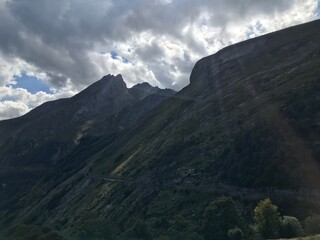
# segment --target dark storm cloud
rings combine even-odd
[[[48,75],[53,86],[58,88],[62,87],[67,83],[66,79],[70,79],[75,88],[85,86],[101,77],[96,64],[90,57],[90,53],[103,45],[110,52],[118,44],[127,42],[139,33],[148,31],[157,36],[165,36],[182,41],[185,45],[184,58],[173,58],[164,63],[164,69],[159,68],[160,59],[165,57],[163,47],[158,42],[153,42],[146,46],[137,46],[134,52],[136,58],[144,64],[146,68],[152,70],[157,79],[163,86],[170,87],[173,81],[171,74],[165,73],[166,69],[180,71],[183,76],[189,73],[193,64],[193,60],[187,51],[201,55],[206,54],[206,48],[193,36],[183,35],[181,30],[188,24],[195,22],[204,11],[209,15],[208,24],[223,28],[231,21],[238,21],[251,14],[267,14],[284,11],[295,1],[289,0],[228,0],[203,0],[197,1],[191,0],[167,1],[133,0],[129,1],[121,0],[108,1],[104,0],[89,1],[85,0],[10,0],[3,4],[4,0],[0,0],[0,30],[1,34],[0,41],[0,50],[3,54],[10,55],[20,58],[35,66]],[[187,83],[187,79],[182,83],[175,86],[180,87]]]

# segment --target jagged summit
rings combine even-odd
[[[115,76],[110,74],[103,77],[103,78],[89,86],[78,94],[73,97],[75,99],[79,99],[84,97],[87,98],[100,98],[98,97],[105,99],[103,98],[112,97],[118,97],[119,93],[121,95],[126,94],[128,93],[126,84],[123,79],[121,74],[119,74]]]
[[[102,78],[71,98],[62,99],[45,103],[21,117],[12,120],[0,121],[0,133],[2,137],[0,140],[0,148],[6,146],[7,151],[13,151],[0,161],[19,162],[22,164],[27,164],[37,158],[41,161],[44,161],[33,155],[34,152],[41,151],[35,149],[52,148],[52,152],[48,152],[45,161],[51,161],[52,157],[57,158],[55,151],[62,155],[67,154],[75,143],[79,143],[80,139],[89,134],[102,135],[117,131],[118,123],[111,123],[104,119],[109,119],[118,114],[126,107],[129,109],[134,105],[137,112],[131,118],[125,117],[128,126],[139,119],[145,112],[150,110],[159,104],[165,99],[173,95],[174,92],[169,94],[164,90],[152,86],[147,83],[141,84],[129,89],[120,74],[115,76],[109,74]],[[148,102],[148,107],[144,107],[147,103],[141,101],[152,94],[158,94],[165,97],[155,98]],[[32,140],[35,144],[26,151],[23,146]],[[21,148],[17,147],[14,138],[19,139],[22,143]],[[119,122],[124,121],[118,117]],[[25,153],[15,154],[20,151]],[[126,115],[122,113],[121,116]]]

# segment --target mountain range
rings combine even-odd
[[[172,90],[153,87],[145,82],[128,89],[121,76],[108,75],[73,97],[43,104],[22,117],[0,122],[0,181],[2,185],[0,196],[3,200],[0,206],[1,223],[4,229],[23,224],[49,227],[69,239],[74,239],[93,224],[98,230],[100,225],[109,226],[116,235],[124,234],[141,220],[148,225],[156,235],[175,235],[178,240],[177,232],[198,232],[204,210],[210,201],[222,195],[234,196],[244,208],[252,208],[252,204],[263,197],[270,197],[289,214],[295,214],[302,218],[311,213],[319,212],[320,166],[320,42],[320,19],[229,46],[212,55],[199,60],[195,65],[190,76],[190,84],[177,93]],[[182,225],[177,227],[177,217]]]

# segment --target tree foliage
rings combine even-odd
[[[260,201],[254,210],[254,218],[255,226],[257,230],[261,235],[264,238],[275,238],[279,236],[280,224],[281,224],[277,206],[272,203],[270,199],[266,199],[261,201]]]
[[[204,213],[204,219],[202,229],[205,238],[207,239],[224,240],[228,238],[227,234],[229,230],[235,228],[236,226],[243,227],[243,220],[241,217],[234,201],[230,198],[223,197],[211,203],[206,209]]]
[[[318,215],[314,215],[307,218],[306,219],[304,223],[305,227],[305,233],[309,235],[320,234],[320,216]]]
[[[232,240],[239,240],[243,239],[243,233],[241,229],[237,227],[234,228],[229,230],[227,234],[229,239]]]
[[[303,236],[304,232],[302,227],[298,219],[292,216],[283,216],[283,217],[281,220],[281,226],[280,231],[281,237],[290,238]]]

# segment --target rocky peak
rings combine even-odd
[[[119,74],[115,76],[110,74],[105,76],[100,80],[94,83],[84,90],[72,98],[79,100],[85,98],[83,99],[92,98],[101,99],[118,97],[122,95],[126,95],[128,94],[128,90],[126,84],[123,79],[121,75]]]
[[[161,89],[160,88],[151,86],[149,83],[145,82],[144,82],[136,85],[129,89],[130,94],[134,96],[136,98],[140,100],[143,99],[148,96],[152,94],[158,93]]]
[[[147,90],[154,89],[152,88],[157,88],[159,87],[155,87],[151,86],[148,82],[142,82],[144,83],[140,83],[132,87],[132,89]]]

